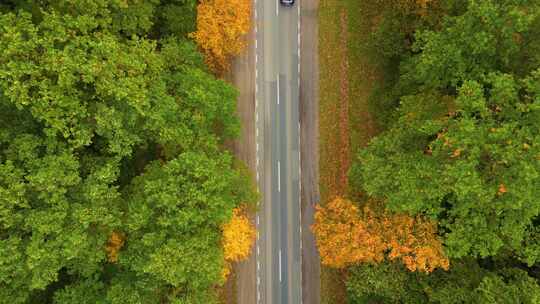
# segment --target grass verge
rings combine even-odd
[[[319,126],[320,180],[319,184],[322,204],[326,202],[332,197],[339,194],[340,186],[339,181],[344,169],[341,158],[336,156],[342,152],[341,148],[343,144],[341,141],[339,115],[342,111],[341,92],[341,83],[344,76],[341,72],[341,63],[347,59],[347,50],[341,46],[340,36],[344,31],[339,16],[344,13],[346,7],[343,1],[337,0],[321,0],[319,7],[319,65],[320,69],[319,88]],[[321,304],[338,304],[346,302],[345,286],[343,275],[339,272],[321,265]]]
[[[236,278],[237,274],[236,267],[232,267],[231,272],[227,281],[223,287],[218,288],[217,293],[218,291],[218,299],[220,304],[233,304],[237,302],[237,289]]]
[[[323,204],[338,195],[345,196],[355,195],[348,192],[348,170],[352,160],[360,148],[366,146],[369,141],[377,132],[377,126],[370,112],[369,99],[375,84],[380,78],[380,73],[368,60],[361,43],[368,38],[372,27],[371,22],[377,19],[365,11],[365,7],[356,0],[320,0],[319,13],[319,52],[320,72],[319,85],[320,89],[319,120],[320,184],[321,200]],[[346,303],[345,271],[340,271],[321,266],[321,304],[339,304]]]

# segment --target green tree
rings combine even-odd
[[[536,279],[529,277],[525,271],[515,268],[510,269],[503,269],[499,271],[499,275],[491,274],[484,277],[476,290],[475,290],[473,299],[478,303],[522,303],[531,304],[540,302],[540,287]]]
[[[158,17],[155,25],[159,30],[162,35],[172,35],[186,38],[188,34],[196,30],[197,0],[173,0],[163,1],[160,1],[160,8],[155,11]]]
[[[351,267],[347,281],[347,292],[349,303],[353,304],[376,303],[426,303],[428,299],[421,288],[422,286],[417,282],[419,277],[424,277],[417,273],[413,273],[397,263],[386,262],[381,264],[367,264]]]
[[[135,273],[146,273],[173,286],[187,290],[200,291],[209,290],[211,286],[220,280],[224,259],[220,244],[221,233],[220,228],[232,215],[232,208],[238,205],[237,197],[231,189],[238,177],[230,168],[232,160],[227,155],[211,157],[192,152],[186,152],[162,166],[159,162],[153,162],[146,167],[145,173],[135,178],[130,187],[126,188],[127,206],[126,232],[128,236],[126,251],[120,256],[119,264],[126,268],[132,268]]]
[[[408,272],[400,265],[393,263],[388,264],[356,266],[350,269],[347,285],[348,296],[350,303],[408,303],[471,304],[480,303],[484,304],[501,303],[507,304],[514,303],[538,303],[540,294],[540,287],[536,279],[529,276],[525,271],[515,268],[501,268],[497,270],[490,269],[480,266],[478,262],[470,258],[457,260],[449,271],[437,270],[433,274],[415,273]]]

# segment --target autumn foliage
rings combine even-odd
[[[251,17],[251,0],[201,0],[197,8],[197,31],[191,34],[204,54],[206,63],[213,72],[220,74],[227,71],[230,65],[230,58],[239,54],[244,50],[246,43],[243,36],[248,33],[250,27]]]
[[[245,211],[241,208],[235,208],[233,211],[233,215],[230,221],[223,226],[223,243],[224,257],[226,261],[225,269],[223,271],[223,277],[226,278],[230,272],[230,262],[236,262],[244,260],[248,257],[256,237],[256,230],[245,214]]]
[[[374,203],[369,203],[361,210],[350,201],[337,197],[323,208],[318,205],[315,215],[315,224],[311,227],[315,235],[322,263],[327,266],[340,268],[359,263],[379,263],[386,259],[393,260],[399,259],[410,271],[430,272],[437,268],[449,269],[449,262],[443,253],[442,245],[436,235],[436,225],[432,222],[419,217],[413,218],[409,216],[400,214],[391,214],[384,211],[375,211],[379,209]]]
[[[107,244],[105,249],[107,253],[108,261],[112,263],[116,263],[118,259],[118,254],[120,250],[123,246],[125,241],[125,237],[122,233],[115,231],[113,231],[109,237]]]
[[[384,259],[382,253],[385,248],[384,242],[380,236],[369,232],[368,223],[361,220],[358,207],[348,200],[337,198],[332,201],[324,208],[317,206],[317,210],[315,214],[315,224],[311,227],[315,234],[322,263],[329,266],[340,268],[359,262],[380,262]]]
[[[411,271],[431,272],[436,268],[442,268],[448,271],[449,265],[449,260],[444,254],[441,242],[437,237],[437,228],[434,222],[419,216],[414,218],[404,214],[385,214],[378,218],[383,222],[382,233],[390,251],[387,256],[391,260],[400,259],[407,268]]]

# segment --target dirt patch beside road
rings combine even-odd
[[[256,171],[255,130],[255,71],[254,66],[255,62],[254,57],[255,57],[253,45],[255,36],[253,26],[246,38],[248,42],[245,52],[235,58],[232,63],[231,71],[226,78],[231,83],[238,89],[239,93],[237,104],[237,114],[241,123],[241,132],[239,138],[232,143],[228,145],[236,157],[245,163],[254,176]],[[253,246],[251,254],[248,260],[233,265],[232,272],[224,288],[221,298],[222,304],[253,304],[257,302],[256,293],[256,261],[255,246]],[[255,224],[255,214],[251,214],[251,222]]]
[[[347,42],[347,14],[344,3],[339,0],[321,0],[319,19],[320,31],[319,35],[320,75],[320,102],[319,121],[320,139],[319,143],[320,159],[320,174],[321,204],[325,203],[333,197],[344,194],[347,188],[347,172],[350,158],[349,143],[349,95],[348,88],[349,84],[348,73]],[[340,271],[321,266],[321,304],[332,304],[345,303],[346,297],[344,281],[344,277]]]

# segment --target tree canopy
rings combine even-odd
[[[330,202],[324,207],[317,206],[312,229],[314,233],[321,258],[321,263],[331,267],[340,268],[361,263],[379,263],[383,261],[391,261],[399,259],[410,271],[420,271],[428,273],[437,268],[449,269],[449,262],[443,251],[441,243],[437,235],[437,227],[433,222],[420,217],[413,218],[405,214],[392,214],[384,211],[378,203],[372,201],[367,203],[361,210],[352,202],[338,197]]]
[[[228,71],[230,66],[230,59],[243,51],[247,45],[245,36],[249,31],[252,20],[251,17],[251,0],[201,0],[197,8],[197,31],[191,34],[205,55],[205,61],[210,68],[216,73],[221,74]]]
[[[241,203],[252,203],[253,195],[229,153],[223,150],[223,140],[237,136],[240,124],[234,113],[236,93],[232,87],[210,74],[194,43],[186,36],[195,29],[195,1],[174,0],[166,1],[4,1],[0,11],[0,214],[0,303],[13,303],[212,303],[214,286],[222,282],[221,272],[224,265],[221,226],[231,219],[233,209]]]
[[[469,304],[478,303],[486,304],[495,303],[524,303],[531,304],[540,302],[540,287],[535,279],[530,277],[526,271],[514,268],[502,268],[496,271],[488,271],[472,259],[466,259],[453,264],[449,271],[438,270],[430,274],[406,271],[403,267],[397,264],[362,265],[351,268],[347,285],[348,299],[352,304],[371,303],[368,301],[379,301],[375,303],[401,303],[408,304],[425,303],[460,304],[465,303]]]

